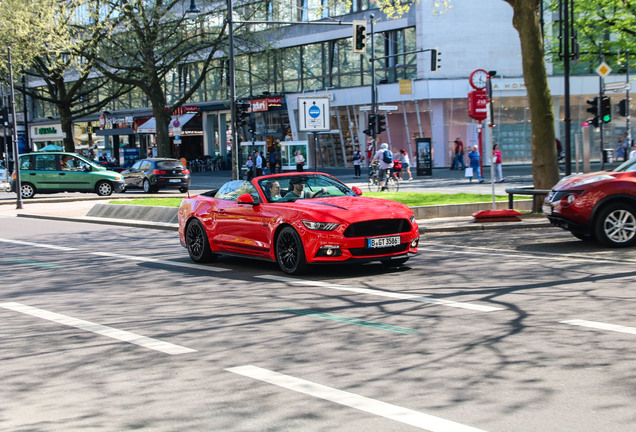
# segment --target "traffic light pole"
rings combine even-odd
[[[373,145],[373,155],[375,155],[376,149],[377,121],[378,121],[377,114],[377,97],[376,78],[375,63],[374,36],[374,16],[372,13],[370,17],[371,61],[371,70],[372,74],[371,89],[371,114],[375,120],[375,123],[371,131],[372,135]]]
[[[8,58],[9,76],[11,96],[11,105],[13,125],[12,145],[13,159],[13,171],[16,177],[15,188],[17,197],[16,200],[16,209],[23,209],[22,193],[21,188],[20,163],[19,165],[19,150],[17,132],[17,125],[15,107],[15,97],[13,77],[12,67],[11,48],[8,46]],[[7,165],[6,170],[10,169]]]
[[[626,104],[625,102],[626,108],[626,121],[627,137],[626,135],[627,143],[627,147],[626,151],[632,147],[632,138],[630,120],[630,77],[629,72],[630,62],[629,49],[626,53]]]
[[[599,76],[599,97],[597,105],[597,114],[599,121],[599,137],[600,141],[601,161],[601,170],[605,170],[604,151],[603,130],[602,107],[604,92],[604,78]],[[602,52],[602,46],[603,45],[599,44],[599,59],[601,64],[605,60]]]

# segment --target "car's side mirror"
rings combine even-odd
[[[362,191],[359,187],[355,186],[354,185],[351,189],[357,196],[361,196],[363,192]]]
[[[245,193],[238,197],[237,202],[239,204],[243,204],[258,205],[258,203],[254,201],[254,199],[252,195],[248,193]]]

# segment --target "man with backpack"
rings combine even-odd
[[[379,169],[378,178],[379,182],[383,184],[382,190],[387,190],[387,185],[386,183],[391,174],[391,170],[393,167],[393,155],[389,148],[388,143],[382,143],[379,150],[376,153],[374,157],[372,162],[379,161]],[[386,179],[384,178],[386,173]]]

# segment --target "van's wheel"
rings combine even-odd
[[[100,196],[110,196],[113,192],[113,187],[111,183],[107,181],[100,181],[96,186],[96,193]]]
[[[306,269],[306,260],[304,250],[301,239],[296,230],[288,226],[281,230],[276,239],[276,260],[282,270],[286,273],[294,275],[303,273]]]
[[[215,260],[217,255],[212,253],[207,234],[203,225],[198,219],[194,219],[186,226],[185,239],[186,247],[190,257],[195,262],[200,263],[211,262]]]
[[[600,211],[595,224],[595,236],[601,244],[611,247],[627,247],[636,243],[636,211],[634,207],[623,203],[615,203],[609,205]]]
[[[21,183],[21,194],[22,198],[26,199],[31,198],[35,195],[36,191],[35,187],[32,184],[28,183]]]

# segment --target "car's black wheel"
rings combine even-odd
[[[636,243],[636,211],[634,207],[623,203],[615,203],[609,205],[601,210],[595,224],[595,236],[600,243],[606,246],[613,247],[627,247]]]
[[[143,191],[146,193],[151,193],[153,192],[153,188],[152,188],[148,179],[144,179],[143,184]]]
[[[96,186],[96,190],[95,188],[96,193],[100,196],[110,196],[113,192],[113,187],[111,183],[107,181],[100,181]]]
[[[179,192],[184,193],[188,192],[188,188],[182,187],[183,188],[179,188]]]
[[[306,269],[306,260],[304,250],[301,239],[296,230],[288,226],[282,229],[278,235],[275,242],[276,246],[276,260],[281,269],[286,273],[295,275],[303,273]]]
[[[197,263],[211,262],[217,257],[211,250],[207,234],[203,225],[198,219],[194,219],[186,226],[185,239],[186,245],[190,258]]]
[[[22,198],[26,199],[31,198],[35,195],[36,191],[35,187],[32,184],[28,183],[21,183],[21,192]]]
[[[387,267],[398,267],[402,265],[407,262],[410,259],[407,257],[408,258],[403,258],[391,260],[385,260],[381,261],[382,264]]]

